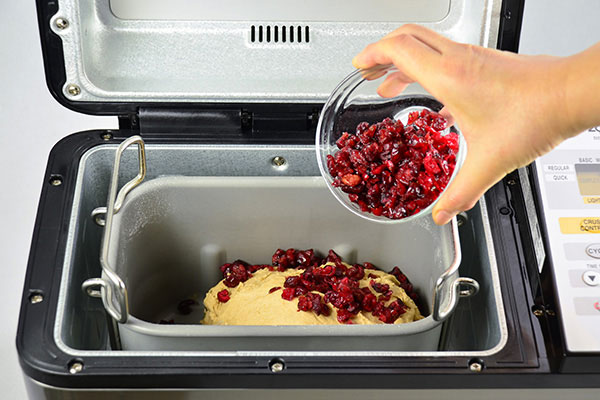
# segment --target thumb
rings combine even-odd
[[[433,210],[433,218],[435,223],[439,225],[445,225],[458,213],[472,208],[483,194],[494,184],[502,178],[505,174],[502,170],[498,170],[498,165],[491,161],[489,156],[483,155],[479,155],[474,152],[468,154],[463,165],[460,169],[451,184],[442,195]]]

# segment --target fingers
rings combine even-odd
[[[386,77],[384,81],[378,88],[377,92],[381,97],[388,98],[394,97],[398,95],[407,87],[411,80],[402,73],[400,72],[394,72]]]
[[[459,212],[467,210],[473,207],[479,199],[490,187],[501,179],[505,174],[497,169],[488,158],[475,154],[470,157],[468,155],[462,167],[450,185],[440,198],[433,211],[433,218],[435,223],[439,225],[443,225],[450,221]]]
[[[454,43],[449,39],[444,36],[439,34],[434,31],[419,25],[413,24],[405,24],[382,38],[385,39],[404,34],[408,34],[415,37],[440,53],[444,52],[446,49]]]
[[[449,110],[445,107],[443,107],[439,112],[439,114],[445,118],[448,124],[447,126],[449,127],[453,126],[455,122],[454,117],[450,114]]]
[[[393,64],[409,78],[413,81],[417,80],[416,77],[425,72],[434,70],[439,66],[441,54],[437,51],[415,37],[411,35],[404,34],[400,34],[393,37],[387,38],[370,45],[358,55],[354,58],[353,63],[356,68],[368,68],[376,65]]]

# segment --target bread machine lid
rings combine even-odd
[[[222,0],[217,2],[206,0],[37,0],[48,84],[57,99],[67,107],[93,114],[121,114],[144,104],[185,103],[323,103],[340,80],[353,70],[351,59],[364,47],[404,23],[419,23],[458,41],[496,47],[502,0],[370,0],[307,0],[294,2],[278,0]]]

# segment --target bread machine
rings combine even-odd
[[[481,0],[376,1],[366,4],[355,0],[304,3],[174,0],[36,0],[48,87],[58,102],[78,112],[119,116],[120,129],[81,132],[66,136],[51,152],[41,196],[21,306],[17,345],[30,398],[281,398],[448,398],[503,397],[515,392],[527,398],[561,398],[585,391],[600,397],[600,344],[597,274],[597,244],[587,239],[597,232],[598,161],[590,154],[585,160],[559,159],[513,173],[491,189],[475,207],[442,229],[425,220],[400,230],[368,224],[339,207],[320,180],[314,149],[315,129],[321,107],[334,86],[353,69],[349,61],[361,48],[404,23],[420,23],[458,41],[516,51],[523,7],[521,1]],[[432,322],[436,313],[435,280],[445,269],[460,265],[450,281],[468,284],[467,276],[480,284],[476,296],[460,283],[441,293],[442,319],[427,326],[408,324],[402,332],[387,326],[339,327],[215,327],[195,325],[197,315],[173,325],[159,325],[155,319],[170,312],[163,307],[215,283],[218,263],[240,257],[264,263],[277,247],[333,248],[352,260],[399,263],[421,292]],[[566,209],[580,200],[578,195],[558,203],[552,190],[580,193],[584,200],[556,227],[547,219],[553,209]],[[554,266],[562,255],[561,234],[569,234],[564,257],[578,265],[566,275]],[[111,287],[104,264],[110,264],[121,281]],[[581,139],[582,148],[597,146],[593,130]],[[110,240],[104,237],[114,221],[116,227]],[[436,266],[437,276],[418,271]],[[577,284],[573,290],[563,288],[567,279]]]

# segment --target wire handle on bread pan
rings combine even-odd
[[[454,247],[454,260],[450,266],[438,279],[434,288],[433,299],[433,309],[432,316],[435,321],[443,321],[453,312],[457,305],[460,297],[467,297],[475,295],[479,290],[479,286],[478,282],[471,278],[459,277],[452,282],[449,294],[450,298],[446,308],[442,311],[443,289],[448,280],[458,269],[461,262],[461,255],[460,240],[458,232],[458,226],[456,218],[453,218],[451,222],[452,235]],[[463,285],[468,287],[468,289],[461,289]]]
[[[116,152],[112,176],[109,191],[105,222],[100,259],[102,269],[107,278],[95,278],[86,280],[82,285],[82,289],[89,295],[93,297],[98,297],[98,291],[92,288],[100,286],[99,293],[105,307],[110,316],[120,323],[126,323],[129,314],[127,290],[124,283],[108,262],[109,244],[112,231],[112,223],[114,214],[118,213],[122,206],[125,198],[129,192],[144,180],[146,173],[146,159],[144,141],[140,136],[132,136],[121,143]],[[122,155],[127,148],[134,144],[138,144],[139,171],[136,177],[125,184],[117,194],[119,172]]]

